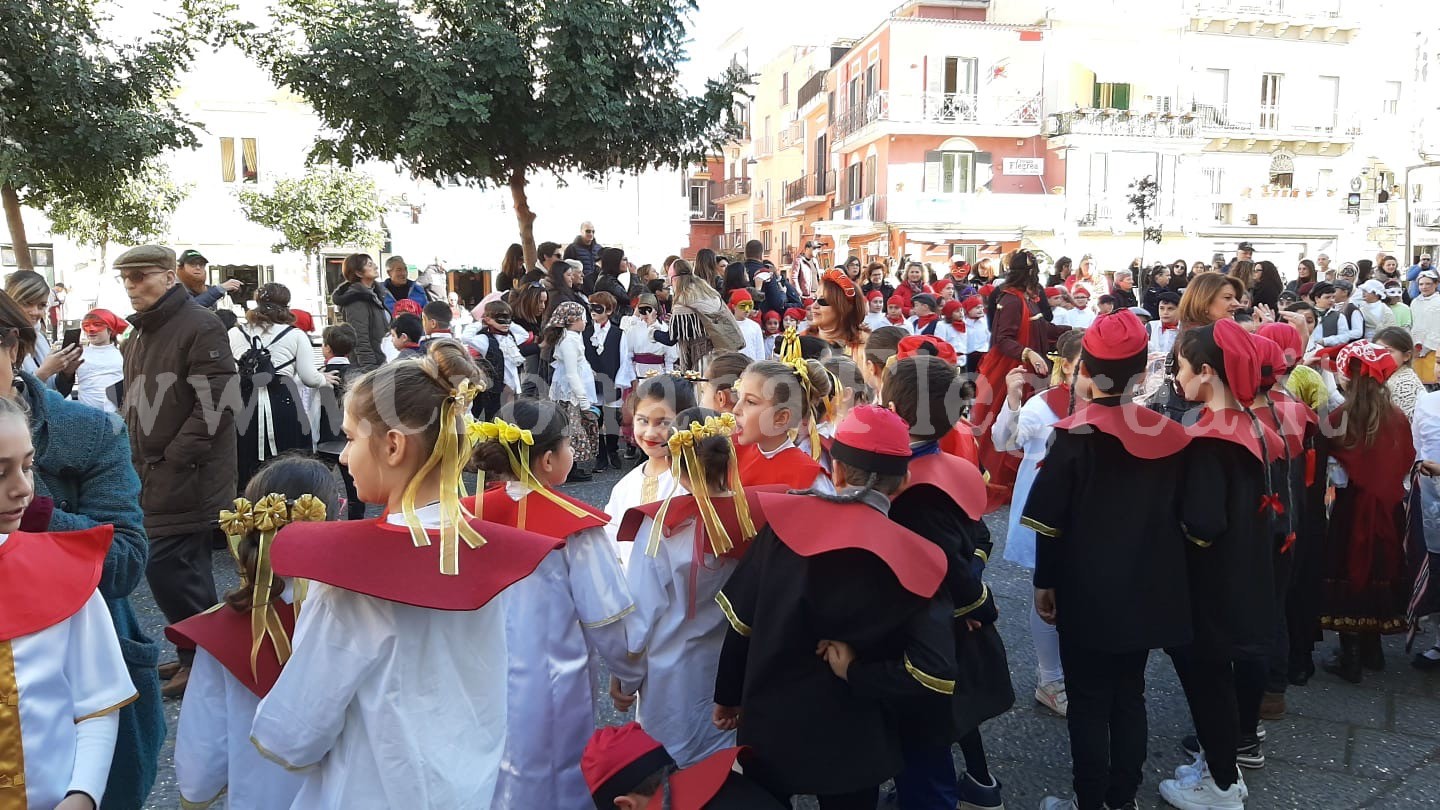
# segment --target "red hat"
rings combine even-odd
[[[766,322],[773,321],[779,322],[783,321],[783,317],[781,313],[777,311],[771,310],[765,312],[763,320]]]
[[[907,471],[911,455],[908,424],[893,411],[873,405],[863,405],[853,408],[837,427],[831,452],[834,459],[870,472],[886,475],[902,475]]]
[[[951,279],[944,277],[939,279],[931,285],[933,292],[938,295],[944,293],[942,292],[952,284]]]
[[[111,331],[113,336],[117,337],[122,334],[128,329],[129,323],[109,310],[97,308],[85,314],[82,320],[82,330],[87,322],[98,322]]]
[[[747,290],[736,289],[731,292],[729,298],[729,305],[732,307],[738,306],[739,304],[748,302],[754,304],[754,299]]]
[[[976,307],[983,306],[984,302],[984,299],[977,295],[971,295],[962,301],[962,306],[967,312]]]
[[[606,727],[596,730],[583,750],[580,769],[598,809],[614,808],[614,799],[628,794],[645,779],[664,767],[672,767],[676,764],[663,746],[633,721],[620,726]]]
[[[1398,364],[1388,348],[1380,344],[1369,341],[1362,340],[1346,344],[1336,355],[1336,366],[1340,372],[1349,377],[1361,374],[1369,376],[1383,385],[1398,369]]]
[[[1223,356],[1224,374],[1228,387],[1239,403],[1247,408],[1254,402],[1260,382],[1261,359],[1254,342],[1244,328],[1232,319],[1227,318],[1216,322],[1213,326],[1213,339]]]
[[[1047,286],[1044,290],[1044,294],[1048,298],[1059,296],[1064,292],[1062,288],[1053,286]]]
[[[290,310],[295,319],[295,326],[302,331],[308,333],[314,331],[314,322],[311,314],[303,310],[295,309]]]
[[[1304,298],[1310,295],[1316,285],[1317,282],[1308,282],[1301,285],[1297,288],[1297,293],[1300,298]]]
[[[1260,378],[1260,389],[1268,389],[1276,383],[1278,375],[1287,369],[1284,353],[1279,345],[1274,341],[1257,333],[1253,333],[1251,337],[1255,344],[1261,365]]]
[[[1289,323],[1277,321],[1263,325],[1256,333],[1276,343],[1282,351],[1286,370],[1292,369],[1304,353],[1304,344],[1299,330]]]
[[[1091,326],[1084,331],[1082,350],[1090,357],[1104,361],[1116,361],[1129,359],[1147,352],[1148,340],[1145,328],[1136,316],[1126,308],[1112,313],[1097,317]]]
[[[805,321],[807,314],[804,309],[792,307],[785,310],[783,317],[791,318],[797,321]]]
[[[944,318],[949,319],[953,317],[956,313],[962,313],[962,306],[961,302],[953,300],[948,300],[943,306],[941,311]]]
[[[421,306],[416,302],[408,298],[396,301],[394,309],[394,315],[398,316],[402,314],[412,314],[418,317],[422,315],[423,311]]]
[[[954,366],[958,361],[958,356],[953,345],[932,335],[913,335],[901,339],[897,347],[896,361],[903,360],[909,357],[923,355],[934,356]]]
[[[996,286],[992,284],[986,284],[979,289],[979,294],[983,297],[989,297],[993,292]]]
[[[873,290],[866,295],[867,300],[871,300],[882,299],[883,301],[884,296],[883,292],[877,289]]]

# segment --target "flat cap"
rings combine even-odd
[[[128,250],[115,259],[112,267],[117,270],[149,268],[154,267],[172,271],[176,270],[176,253],[168,247],[157,245],[143,245]]]

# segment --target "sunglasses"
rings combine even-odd
[[[827,298],[822,296],[815,299],[816,304],[821,307],[830,307],[831,305]]]
[[[132,269],[123,270],[118,272],[116,278],[121,281],[127,281],[131,283],[141,283],[146,278],[153,275],[163,274],[170,271],[161,268],[148,269],[150,270]]]
[[[596,232],[593,230],[585,230],[584,233],[593,235]]]

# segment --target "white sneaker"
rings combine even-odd
[[[1073,799],[1063,799],[1052,796],[1048,796],[1040,803],[1040,810],[1078,810],[1078,806]]]
[[[1199,772],[1192,769],[1187,773],[1187,777],[1163,781],[1160,785],[1160,794],[1167,803],[1180,810],[1244,810],[1244,803],[1248,792],[1240,779],[1228,789],[1221,790],[1207,770],[1194,779]]]
[[[1174,781],[1184,784],[1192,784],[1204,779],[1211,779],[1210,772],[1204,754],[1196,755],[1194,762],[1176,767]],[[1241,800],[1248,800],[1248,788],[1243,779],[1243,774],[1239,774],[1237,784],[1241,787]]]
[[[1064,681],[1061,680],[1038,686],[1035,691],[1035,701],[1049,709],[1056,714],[1062,717],[1066,717],[1068,713],[1068,699]]]

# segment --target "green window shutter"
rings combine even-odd
[[[1127,83],[1113,85],[1113,108],[1121,110],[1130,110],[1130,85]]]

